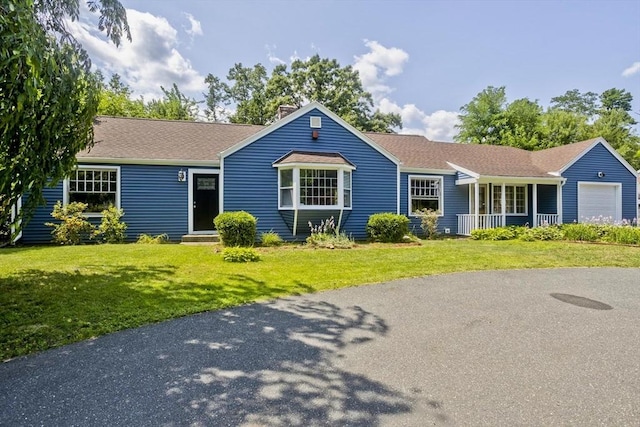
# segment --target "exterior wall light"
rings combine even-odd
[[[603,171],[599,171],[597,174],[598,177],[600,178],[604,178],[606,175]]]
[[[181,170],[178,173],[178,181],[181,182],[185,182],[186,180],[186,174],[184,170],[183,169],[179,169]]]

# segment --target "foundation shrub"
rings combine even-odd
[[[256,233],[257,221],[255,217],[247,212],[243,211],[237,211],[235,212],[225,212],[220,214],[214,219],[214,223],[223,244],[228,247],[249,247],[254,245],[256,238]]]
[[[374,241],[385,242],[402,242],[405,236],[409,234],[409,220],[406,216],[392,213],[377,213],[371,215],[368,220],[366,227],[366,231],[369,238]]]

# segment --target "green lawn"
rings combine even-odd
[[[174,245],[97,245],[66,247],[29,247],[0,250],[0,360],[86,339],[110,332],[198,312],[218,309],[261,299],[425,275],[473,270],[597,266],[640,267],[640,247],[580,244],[561,242],[490,242],[459,239],[423,242],[421,246],[362,245],[350,250],[315,250],[299,246],[287,246],[276,249],[258,249],[263,259],[258,263],[238,264],[223,262],[219,247]]]

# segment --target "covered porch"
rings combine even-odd
[[[468,187],[469,195],[469,202],[468,213],[457,214],[457,235],[469,236],[474,229],[488,229],[512,225],[528,225],[532,227],[547,225],[562,224],[562,187],[565,181],[561,178],[486,177],[477,176],[458,179],[456,185]]]

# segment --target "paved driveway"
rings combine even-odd
[[[372,426],[477,425],[640,425],[640,269],[561,269],[451,274],[327,292],[188,317],[111,335],[0,364],[0,425],[209,426],[303,426],[326,425]]]

